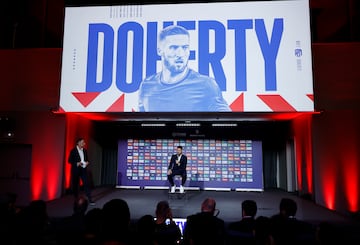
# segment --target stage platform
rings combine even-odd
[[[168,200],[173,211],[174,218],[185,218],[189,215],[199,212],[202,201],[208,197],[214,198],[217,202],[217,207],[220,211],[218,217],[222,219],[227,223],[241,219],[241,202],[247,199],[251,199],[257,202],[258,209],[257,216],[265,216],[269,217],[278,213],[280,200],[285,197],[291,198],[297,202],[298,208],[296,218],[316,224],[325,221],[333,223],[350,223],[354,221],[351,218],[317,205],[311,201],[300,198],[296,195],[279,190],[269,190],[262,192],[246,192],[224,191],[186,191],[186,198],[169,198],[168,190],[133,190],[110,188],[101,188],[93,189],[93,195],[96,206],[89,206],[89,210],[93,208],[102,208],[105,203],[114,198],[120,198],[125,200],[129,204],[131,215],[131,220],[137,220],[142,216],[148,214],[154,215],[156,204],[162,200]],[[67,195],[63,197],[49,202],[47,208],[49,216],[53,218],[69,216],[72,214],[73,196]]]

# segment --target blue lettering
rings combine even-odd
[[[161,60],[161,59],[157,52],[157,22],[149,22],[147,25],[147,45],[146,66],[146,76],[149,76],[155,73],[156,73],[156,64],[157,60]]]
[[[114,31],[110,25],[103,23],[89,24],[88,49],[86,79],[86,92],[102,92],[108,89],[111,85],[113,81],[114,53],[116,53],[115,75],[117,88],[122,92],[127,93],[131,93],[137,91],[143,78],[143,62],[145,59],[146,69],[146,76],[156,73],[157,62],[161,59],[157,52],[157,48],[158,22],[148,22],[146,28],[146,58],[143,57],[144,47],[144,30],[141,24],[134,22],[126,22],[119,27],[117,31],[117,50],[114,52]],[[236,19],[227,21],[227,28],[234,31],[235,63],[235,87],[236,91],[247,91],[247,52],[246,35],[247,31],[254,28],[263,57],[264,61],[265,81],[265,87],[266,91],[277,91],[276,62],[281,42],[284,26],[284,20],[281,18],[274,19],[271,35],[268,35],[267,30],[265,26],[264,19]],[[225,27],[221,22],[213,20],[198,21],[198,55],[194,49],[190,51],[190,60],[195,60],[197,55],[199,73],[206,75],[210,75],[210,66],[213,72],[214,77],[221,91],[226,91],[226,78],[223,67],[221,63],[226,54],[226,31]],[[189,21],[178,21],[177,24],[189,30],[196,30],[196,21]],[[163,28],[175,23],[171,21],[162,22]],[[99,60],[99,52],[102,48],[103,54],[103,60]],[[132,52],[128,52],[130,42],[133,46]],[[129,40],[130,32],[134,38]],[[101,67],[101,76],[97,73]],[[131,69],[131,75],[126,73]],[[103,44],[100,40],[103,35]],[[133,60],[130,65],[128,60]],[[128,76],[131,81],[126,81]],[[210,42],[214,41],[210,47]]]
[[[220,22],[216,21],[199,21],[199,58],[198,63],[199,69],[199,73],[206,75],[209,75],[209,65],[211,65],[216,81],[222,91],[226,91],[226,78],[222,66],[221,61],[224,57],[226,52],[225,32],[225,28]],[[209,38],[210,30],[213,30],[215,34],[215,45],[214,52],[210,54],[209,45]]]
[[[249,19],[245,20],[228,20],[228,29],[234,29],[235,39],[235,73],[236,91],[247,91],[247,76],[246,53],[246,29],[253,29],[253,21]]]
[[[283,31],[283,19],[279,18],[275,18],[271,38],[271,40],[269,41],[263,19],[255,19],[255,29],[261,49],[264,58],[265,66],[265,91],[277,91],[276,68],[276,60],[281,40]]]
[[[114,37],[114,33],[112,27],[106,24],[89,24],[88,50],[87,64],[86,83],[86,92],[101,92],[106,90],[112,85],[113,57],[114,42],[113,44]],[[102,77],[101,81],[97,82],[97,70],[98,54],[99,34],[103,32],[104,38],[103,54],[102,69]]]
[[[143,28],[139,23],[135,22],[127,22],[119,27],[118,32],[117,58],[116,69],[117,76],[116,77],[116,84],[119,90],[126,93],[129,93],[137,91],[139,87],[142,80],[143,54]],[[126,81],[127,59],[128,37],[128,32],[133,32],[133,44],[132,81],[128,83]]]
[[[163,22],[163,28],[165,28],[169,26],[174,25],[174,22],[172,21],[167,21]]]
[[[185,222],[183,221],[177,221],[175,222],[177,226],[178,226],[181,231],[184,231],[185,227],[186,221]]]

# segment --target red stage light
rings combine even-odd
[[[359,211],[359,169],[358,165],[359,165],[358,153],[353,144],[353,146],[344,150],[344,154],[342,155],[343,159],[343,176],[344,180],[345,194],[347,201],[349,211],[354,212]]]
[[[43,179],[43,173],[41,170],[42,166],[37,166],[40,164],[35,160],[37,160],[33,155],[32,164],[31,175],[30,182],[31,196],[31,200],[36,200],[41,199],[42,189],[44,180]]]
[[[332,209],[330,210],[335,210],[335,199],[336,197],[335,192],[336,194],[335,187],[335,180],[333,179],[331,179],[325,183],[324,184],[323,192],[324,196],[324,200],[327,208]],[[330,178],[334,177],[332,176],[333,177],[328,177]]]
[[[296,161],[297,177],[298,185],[298,189],[307,193],[313,193],[313,177],[312,142],[312,114],[304,114],[298,117],[293,120],[293,130],[295,147]]]
[[[321,187],[321,191],[320,196],[322,193],[325,204],[326,207],[332,210],[336,209],[335,205],[336,203],[336,186],[338,183],[337,172],[336,168],[337,162],[334,161],[334,159],[329,159],[325,157],[323,160],[327,162],[327,167],[322,169],[322,176],[321,183],[319,183]]]

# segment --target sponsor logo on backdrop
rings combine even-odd
[[[118,185],[133,186],[162,186],[167,185],[167,174],[168,166],[171,155],[175,150],[174,146],[181,145],[184,147],[184,154],[188,156],[187,171],[187,181],[186,185],[201,185],[204,187],[217,187],[238,188],[263,189],[262,177],[261,142],[249,140],[233,140],[193,139],[154,139],[150,140],[142,139],[129,139],[123,144],[119,145],[118,177]],[[211,144],[220,146],[221,150],[210,149],[202,146]]]

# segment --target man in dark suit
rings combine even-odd
[[[257,205],[255,201],[251,200],[246,200],[242,202],[242,219],[239,221],[230,224],[228,228],[227,237],[227,244],[255,244],[255,227],[256,223],[255,218],[257,211]]]
[[[272,216],[270,220],[271,224],[271,231],[275,244],[283,245],[292,244],[305,244],[309,243],[315,239],[315,232],[311,224],[297,219],[295,217],[297,210],[297,203],[293,200],[289,198],[282,198],[280,202],[280,212],[276,215]]]
[[[184,193],[184,185],[187,177],[186,175],[187,157],[181,153],[183,149],[182,146],[178,146],[177,149],[177,154],[172,155],[171,158],[168,168],[168,179],[171,185],[171,193],[174,193],[176,187],[173,179],[175,175],[180,175],[182,178],[182,182],[180,186],[180,193]]]
[[[201,206],[201,212],[187,217],[187,220],[184,231],[184,245],[202,245],[213,244],[220,245],[225,244],[225,232],[224,221],[216,216],[215,212],[216,210],[216,204],[215,200],[211,198],[206,198],[203,202]]]
[[[76,199],[78,197],[79,187],[79,181],[81,177],[81,181],[82,180],[86,196],[87,196],[90,205],[94,205],[96,204],[92,201],[91,194],[87,177],[87,171],[86,169],[89,164],[88,158],[87,151],[84,147],[86,143],[85,142],[83,138],[79,138],[76,142],[76,146],[72,149],[69,155],[68,162],[71,166],[73,192]]]
[[[257,211],[257,205],[255,201],[251,200],[246,200],[242,202],[242,220],[230,224],[229,226],[229,230],[231,230],[253,234],[254,233],[255,225],[255,218]]]

